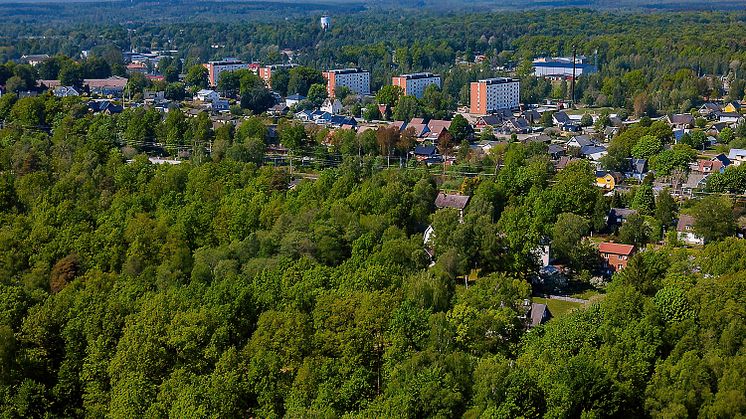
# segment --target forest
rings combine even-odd
[[[215,128],[203,115],[181,121],[137,108],[116,116],[90,114],[79,98],[4,96],[0,100],[0,238],[0,406],[3,417],[506,417],[737,417],[746,414],[746,323],[746,241],[734,238],[731,200],[714,197],[678,207],[665,192],[654,198],[648,183],[630,195],[606,197],[595,186],[593,167],[581,160],[556,173],[542,144],[512,143],[496,152],[503,165],[495,175],[469,178],[458,184],[415,163],[387,169],[377,155],[377,135],[340,134],[339,145],[365,154],[346,152],[340,164],[308,176],[263,163],[262,154],[272,141],[263,119],[252,116],[235,129],[229,124]],[[586,236],[603,230],[604,216],[619,199],[645,214],[635,223],[670,229],[678,211],[711,214],[709,242],[703,249],[685,249],[673,237],[634,256],[589,304],[527,331],[526,302],[533,298],[532,278],[537,269],[536,248],[548,237],[556,244],[557,258],[578,271],[591,268],[595,255]],[[191,140],[192,159],[176,165],[151,165],[138,139],[175,134]],[[449,188],[472,195],[462,219],[457,210],[434,207],[437,192]],[[278,127],[279,141],[313,144],[313,137],[292,123]],[[433,261],[422,244],[426,226],[434,226]],[[652,240],[629,232],[639,246]],[[653,125],[639,128],[649,137],[657,132]]]

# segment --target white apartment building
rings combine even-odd
[[[236,59],[226,59],[218,61],[210,61],[204,65],[208,70],[208,75],[210,86],[216,86],[219,79],[219,74],[224,71],[235,71],[249,68],[250,64],[244,62]]]
[[[414,96],[420,100],[423,96],[424,92],[427,87],[433,84],[440,88],[441,86],[441,78],[439,75],[435,75],[431,73],[414,73],[410,74],[403,74],[392,78],[392,85],[401,87],[406,95]]]
[[[370,72],[356,68],[348,68],[346,69],[331,70],[323,72],[323,76],[327,81],[327,90],[329,97],[335,97],[335,88],[346,86],[354,93],[363,96],[370,95]]]

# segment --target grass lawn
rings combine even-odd
[[[531,301],[538,303],[546,304],[554,317],[558,317],[567,313],[574,309],[579,308],[583,306],[583,304],[572,302],[565,301],[561,300],[541,298],[537,297],[533,297]]]

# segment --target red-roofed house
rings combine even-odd
[[[609,274],[620,271],[626,267],[629,260],[633,255],[635,251],[635,247],[633,245],[606,242],[599,244],[599,253],[604,261],[605,269]]]

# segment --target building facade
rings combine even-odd
[[[360,95],[370,95],[370,72],[356,68],[346,68],[348,69],[343,69],[324,71],[323,75],[327,82],[327,92],[330,98],[335,96],[335,89],[339,87],[347,87],[354,93]]]
[[[208,70],[208,81],[211,86],[216,86],[219,79],[219,73],[226,71],[235,71],[249,68],[249,64],[237,59],[226,59],[218,61],[210,61],[204,65]]]
[[[632,245],[604,242],[599,245],[599,253],[604,262],[604,269],[609,275],[624,269],[627,265],[630,258],[634,255],[635,247]]]
[[[258,71],[259,77],[264,81],[267,86],[271,87],[271,79],[273,71],[281,70],[285,69],[289,69],[297,66],[297,64],[274,64],[260,67]]]
[[[484,115],[500,110],[518,108],[520,99],[520,84],[518,79],[510,78],[490,78],[471,83],[470,108],[470,113]]]
[[[556,58],[538,58],[533,61],[534,76],[539,77],[559,79],[565,79],[572,78],[573,74],[573,59],[565,57],[558,57]],[[582,56],[575,59],[575,78],[579,77],[583,75],[597,72],[596,66],[588,62],[586,58]]]
[[[421,99],[427,87],[434,84],[439,88],[441,87],[441,78],[439,75],[435,75],[431,73],[414,73],[410,74],[403,74],[399,76],[394,76],[392,79],[392,85],[401,87],[403,90],[405,95],[414,96],[419,99]]]

